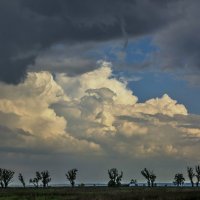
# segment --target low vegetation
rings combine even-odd
[[[168,188],[162,187],[163,188],[153,187],[117,187],[113,188],[107,187],[76,187],[74,188],[66,187],[64,188],[48,188],[44,189],[40,188],[34,189],[36,188],[9,188],[5,190],[0,190],[0,200],[59,200],[196,200],[200,199],[200,190],[197,188],[180,188],[176,187],[172,188]]]

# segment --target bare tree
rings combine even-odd
[[[155,184],[156,176],[152,170],[150,173],[150,178],[151,186],[154,187],[155,186],[154,182]]]
[[[11,170],[5,169],[0,168],[0,184],[2,188],[7,188],[9,183],[11,182],[14,176],[15,172]]]
[[[190,180],[192,187],[194,187],[194,184],[193,179],[195,176],[195,174],[192,167],[187,167],[187,170],[188,176]]]
[[[200,178],[200,166],[198,165],[196,166],[195,167],[196,175],[195,175],[197,179],[196,186],[198,187],[199,186]]]
[[[174,184],[178,186],[182,186],[184,184],[185,178],[184,178],[182,173],[179,173],[175,174],[174,180]]]
[[[36,177],[32,179],[29,180],[29,182],[33,184],[35,187],[39,187],[39,182],[42,178],[40,172],[36,171]]]
[[[19,180],[22,184],[25,189],[25,182],[22,174],[20,172],[18,178]]]
[[[156,176],[153,171],[150,171],[146,168],[144,168],[141,172],[142,175],[146,178],[148,187],[152,186],[152,188],[155,184],[154,185],[156,178]]]
[[[66,175],[67,179],[71,182],[70,183],[73,188],[75,185],[76,176],[78,171],[78,170],[74,168],[74,169],[69,170]]]
[[[48,184],[51,180],[50,175],[47,169],[46,171],[42,171],[41,174],[41,178],[43,185],[43,187],[48,187]]]
[[[145,168],[141,171],[141,173],[147,181],[147,184],[149,188],[150,186],[150,175],[149,171]]]
[[[0,184],[2,188],[4,187],[3,182],[3,169],[0,168]]]
[[[120,175],[118,171],[116,168],[111,168],[113,169],[108,170],[108,173],[110,180],[108,183],[109,188],[110,187],[114,187],[122,185],[121,184],[121,180],[123,176],[123,172],[121,171]]]

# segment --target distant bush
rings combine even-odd
[[[82,183],[77,186],[81,187],[85,187],[85,185],[86,184]]]

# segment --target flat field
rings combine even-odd
[[[129,188],[124,187],[118,188],[96,187],[84,187],[82,188],[29,188],[23,189],[25,188],[14,188],[0,189],[0,200],[155,200],[200,200],[200,188],[175,188],[159,187],[155,188],[139,187],[133,187]]]

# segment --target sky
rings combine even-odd
[[[17,0],[13,1],[1,0],[0,5],[0,140],[0,167],[14,170],[16,174],[14,183],[18,183],[17,174],[21,172],[27,181],[34,176],[35,171],[49,170],[52,177],[52,183],[67,183],[65,173],[72,168],[78,168],[77,183],[108,183],[108,177],[107,170],[114,167],[124,172],[123,182],[128,182],[133,178],[139,181],[145,181],[140,172],[145,167],[155,172],[158,182],[167,181],[173,181],[174,173],[181,172],[186,176],[186,167],[200,164],[199,156],[200,146],[200,86],[200,35],[199,9],[200,4],[199,0],[86,0]]]

